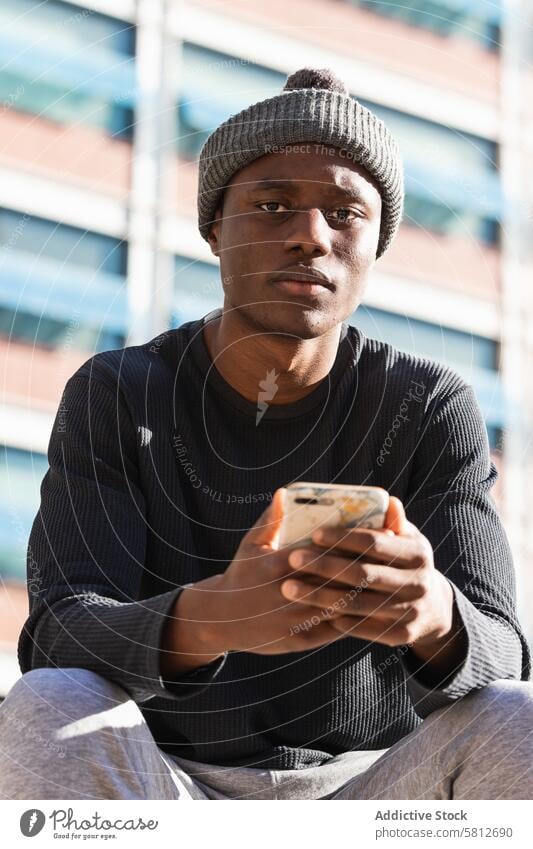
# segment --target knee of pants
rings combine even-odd
[[[456,718],[458,713],[464,714],[465,718],[472,721],[476,728],[488,723],[493,724],[497,721],[501,722],[503,727],[508,723],[512,726],[529,722],[530,726],[533,720],[533,683],[514,679],[496,679],[478,690],[474,690],[454,704],[454,714]]]
[[[67,710],[76,703],[83,705],[84,712],[109,709],[129,699],[129,694],[116,683],[88,669],[72,667],[62,668],[37,668],[29,671],[18,679],[7,694],[0,710],[0,720],[3,711],[13,714],[18,713],[27,717],[33,713],[36,719],[42,719],[48,708],[61,712]]]

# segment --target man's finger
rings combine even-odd
[[[391,647],[405,644],[403,620],[384,622],[374,617],[366,616],[352,616],[346,615],[329,619],[329,624],[331,628],[346,637],[350,636],[359,639],[380,643]]]
[[[390,565],[399,568],[408,568],[413,566],[413,559],[426,554],[422,535],[418,533],[412,536],[387,535],[378,530],[355,528],[323,528],[313,533],[312,538],[315,545],[330,550],[334,549],[343,553],[355,555],[361,555],[362,559],[372,562]]]
[[[288,580],[281,585],[282,596],[305,607],[315,607],[321,616],[328,618],[348,616],[359,618],[363,617],[371,620],[374,627],[386,628],[393,624],[411,622],[416,615],[416,608],[412,602],[406,601],[396,601],[389,594],[367,590],[359,592],[345,588],[345,591],[314,587],[300,581]]]
[[[293,565],[289,557],[288,565],[296,580],[305,580],[314,584],[326,584],[330,587],[359,587],[363,589],[369,586],[372,590],[399,594],[403,597],[418,597],[423,593],[425,577],[419,569],[396,569],[387,565],[371,563],[366,561],[355,561],[343,556],[305,552],[312,559],[300,566]]]

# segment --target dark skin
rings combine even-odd
[[[376,183],[365,170],[336,151],[324,156],[311,143],[292,153],[269,153],[240,170],[229,183],[210,230],[209,245],[220,261],[224,295],[223,313],[217,322],[209,322],[204,331],[205,344],[218,371],[239,394],[256,404],[259,382],[274,368],[278,390],[271,403],[290,404],[312,391],[330,372],[337,352],[342,321],[350,316],[362,300],[378,245],[382,201]],[[454,610],[452,586],[434,566],[432,545],[406,517],[402,501],[392,496],[383,530],[333,531],[307,549],[277,549],[277,537],[282,517],[280,490],[276,491],[272,503],[244,537],[229,567],[222,573],[201,581],[181,593],[163,637],[160,673],[168,679],[216,659],[226,650],[268,654],[302,651],[352,636],[393,646],[409,646],[405,659],[432,686],[455,672],[465,660],[467,646]],[[329,283],[315,293],[287,291],[271,279],[294,265],[322,271]],[[303,274],[286,271],[286,279],[303,281]],[[310,556],[310,563],[298,563],[298,551]]]
[[[362,300],[369,273],[375,261],[381,214],[381,199],[376,183],[362,168],[340,156],[316,155],[314,145],[309,144],[309,152],[285,154],[271,153],[251,163],[234,175],[225,192],[223,206],[218,208],[209,236],[210,248],[219,259],[224,290],[223,315],[217,323],[210,322],[204,333],[209,353],[223,377],[247,399],[257,401],[258,382],[265,376],[266,364],[280,375],[276,381],[278,390],[272,403],[285,404],[295,401],[312,391],[327,375],[335,360],[342,321],[352,314]],[[336,291],[325,290],[317,297],[290,295],[278,290],[269,278],[276,272],[301,263],[330,277]],[[264,188],[272,174],[275,178],[275,187]],[[297,275],[287,272],[287,276],[298,280]],[[327,210],[327,218],[319,209]]]

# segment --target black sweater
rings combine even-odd
[[[134,697],[161,749],[201,762],[287,769],[318,764],[343,751],[387,748],[418,726],[430,712],[498,678],[530,679],[530,651],[517,617],[512,555],[490,492],[498,474],[489,456],[486,428],[471,386],[450,368],[367,337],[344,322],[337,357],[328,377],[303,399],[287,405],[266,404],[258,422],[258,407],[228,385],[210,361],[201,326],[219,311],[142,344],[93,355],[67,381],[49,442],[49,467],[41,485],[41,505],[30,534],[27,565],[30,614],[18,640],[21,672],[37,667],[85,667],[115,681]],[[468,658],[444,681],[434,681],[405,646],[395,648],[354,638],[341,639],[319,649],[273,656],[236,652],[170,682],[161,680],[158,650],[165,621],[183,585],[223,571],[232,559],[241,539],[267,505],[276,488],[297,480],[378,485],[402,499],[408,517],[432,543],[436,566],[453,585],[455,613],[468,635]]]

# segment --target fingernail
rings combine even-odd
[[[309,556],[307,553],[300,550],[294,550],[289,556],[289,561],[290,565],[297,567],[303,565]]]
[[[299,583],[292,581],[288,581],[283,584],[283,590],[285,594],[291,597],[298,595],[299,589]]]

